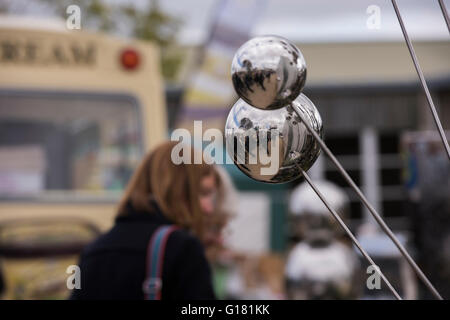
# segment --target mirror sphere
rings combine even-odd
[[[297,98],[304,86],[306,79],[306,64],[302,54],[298,48],[286,39],[276,36],[262,36],[253,38],[242,45],[237,51],[232,61],[231,71],[233,86],[239,97],[251,105],[259,109],[272,110],[284,107]]]
[[[302,93],[290,104],[275,110],[262,110],[253,107],[240,98],[231,109],[226,122],[225,130],[226,146],[228,154],[238,168],[246,175],[258,181],[269,183],[286,183],[298,178],[302,175],[298,167],[306,171],[313,165],[320,153],[320,146],[309,132],[293,109],[294,105],[314,130],[322,137],[323,133],[322,119],[314,104]]]

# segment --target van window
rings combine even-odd
[[[128,181],[142,154],[143,147],[139,108],[135,99],[128,96],[118,95],[60,93],[49,94],[37,93],[0,93],[0,197],[34,196],[54,191],[84,191],[88,192],[122,190]]]

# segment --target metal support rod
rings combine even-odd
[[[394,295],[398,300],[403,300],[385,276],[380,269],[375,263],[370,256],[361,245],[354,235],[334,209],[333,209],[314,183],[312,181],[307,173],[299,166],[298,167],[307,182],[318,196],[331,213],[341,226],[361,253],[366,259],[374,268],[378,273]]]
[[[368,201],[364,195],[345,170],[333,154],[326,145],[319,135],[310,125],[305,119],[302,113],[295,104],[291,104],[294,110],[301,120],[307,129],[313,136],[316,141],[320,144],[321,148],[327,155],[347,182],[357,194],[359,198],[369,211],[383,230],[389,237],[399,250],[400,252],[411,266],[419,277],[436,298],[442,300],[441,296],[428,279],[411,257],[406,250],[393,233],[378,213]]]
[[[391,0],[399,22],[406,43],[418,75],[423,89],[425,93],[430,110],[433,116],[434,120],[447,153],[448,157],[450,161],[450,147],[447,140],[441,123],[435,107],[430,93],[422,71],[413,47],[408,35],[402,19],[397,5],[396,0]]]
[[[439,4],[445,20],[449,33],[450,33],[450,19],[447,11],[443,0],[438,0]]]

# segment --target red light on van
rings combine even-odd
[[[132,70],[136,69],[139,64],[140,60],[140,59],[139,55],[137,51],[133,49],[126,49],[121,52],[121,53],[120,57],[121,63],[124,68],[128,70]]]

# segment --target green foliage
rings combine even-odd
[[[134,25],[133,34],[136,38],[151,41],[158,44],[160,47],[162,52],[161,59],[163,76],[166,80],[171,81],[175,80],[176,75],[183,58],[180,53],[169,53],[170,46],[176,42],[176,35],[181,24],[181,21],[163,12],[159,7],[158,2],[154,0],[152,1],[148,11],[140,11],[131,6],[125,6],[121,8],[122,12],[127,15]]]

